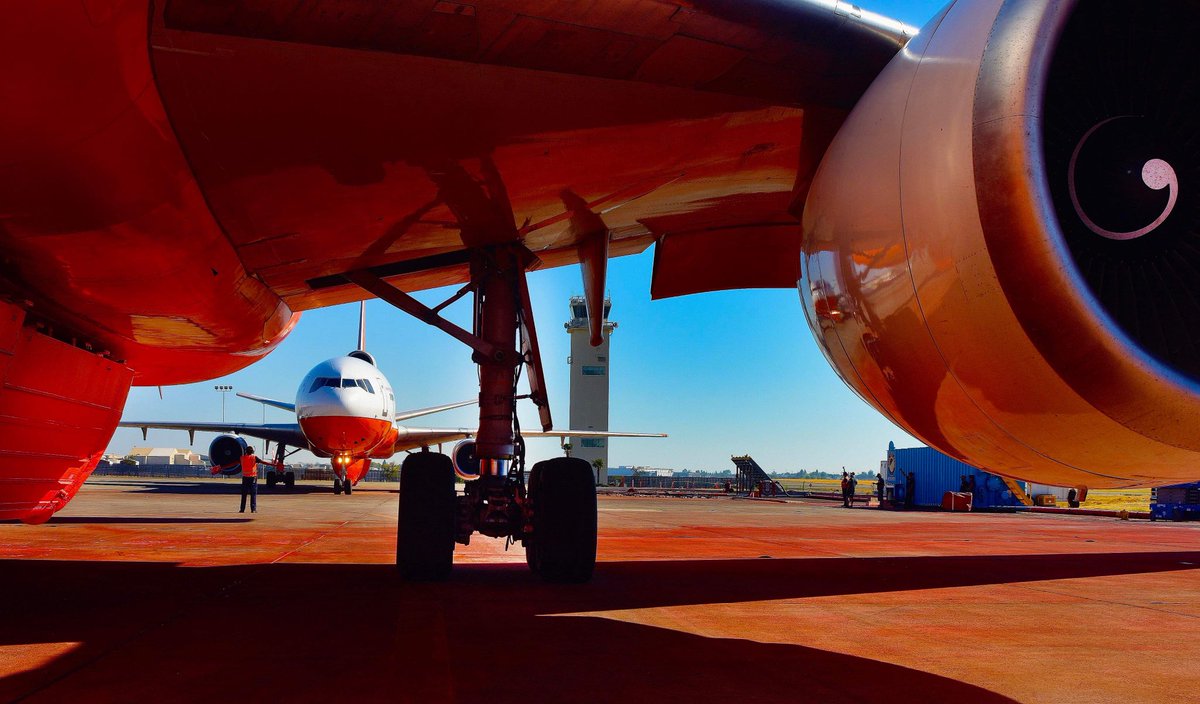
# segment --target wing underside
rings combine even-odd
[[[344,277],[347,272],[367,270],[406,291],[463,283],[468,278],[469,250],[480,245],[519,241],[546,267],[577,263],[597,233],[609,240],[609,257],[641,252],[654,242],[665,243],[656,263],[655,295],[673,295],[701,287],[794,286],[798,257],[733,257],[733,253],[791,246],[807,181],[837,124],[913,30],[843,3],[808,0],[678,4],[656,0],[627,0],[603,11],[581,9],[576,3],[484,0],[471,5],[402,1],[359,13],[334,0],[282,3],[262,0],[226,5],[196,0],[174,0],[155,21],[153,58],[160,91],[199,182],[248,270],[297,311],[367,296]],[[706,280],[695,280],[698,250],[728,252]]]

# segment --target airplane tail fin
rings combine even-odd
[[[348,356],[365,361],[376,367],[377,363],[373,356],[365,350],[365,300],[360,303],[360,314],[358,340],[357,349],[349,353]]]
[[[357,350],[365,352],[365,300],[360,302],[360,314]]]

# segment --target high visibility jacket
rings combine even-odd
[[[252,455],[244,455],[241,459],[241,469],[243,477],[257,477],[257,458]]]

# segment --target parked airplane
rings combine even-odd
[[[478,479],[465,497],[454,497],[452,460],[439,453],[413,453],[402,470],[397,562],[406,574],[445,575],[453,554],[453,525],[524,541],[548,578],[586,579],[595,555],[595,505],[586,461],[531,467],[526,497],[522,445],[514,417],[517,371],[523,364],[543,430],[552,429],[525,272],[579,262],[595,340],[600,340],[607,259],[655,246],[654,297],[733,288],[796,287],[818,345],[851,389],[905,430],[948,455],[1007,476],[1051,484],[1125,488],[1194,480],[1200,461],[1200,235],[1195,116],[1200,84],[1191,62],[1200,4],[1186,0],[953,0],[920,31],[845,2],[829,0],[632,0],[581,3],[505,0],[344,4],[338,0],[201,0],[85,2],[46,0],[11,7],[0,52],[0,293],[0,517],[42,522],[68,502],[97,463],[120,417],[130,385],[174,384],[222,376],[268,354],[291,329],[297,311],[376,296],[456,337],[479,365]],[[475,297],[472,329],[459,329],[409,293],[452,285]]]
[[[294,403],[239,392],[237,396],[295,413],[297,422],[265,424],[170,421],[122,421],[120,427],[142,428],[144,436],[149,429],[187,430],[193,437],[196,432],[221,432],[210,444],[209,455],[214,466],[222,470],[238,467],[249,446],[245,436],[276,443],[276,454],[266,477],[269,486],[281,482],[290,487],[294,482],[294,474],[283,469],[289,447],[332,459],[334,493],[348,495],[369,470],[372,459],[387,459],[402,451],[436,446],[458,440],[452,455],[455,473],[465,481],[477,479],[479,471],[473,456],[474,443],[469,440],[476,432],[469,428],[420,428],[401,425],[403,421],[477,403],[475,399],[408,411],[397,411],[393,388],[365,347],[365,304],[360,306],[358,348],[346,355],[323,361],[308,372],[300,383]],[[524,430],[523,437],[667,437],[661,434],[574,430]]]

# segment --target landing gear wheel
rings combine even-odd
[[[284,480],[285,486],[289,489],[294,488],[295,484],[295,473],[292,471],[288,471],[284,476]]]
[[[537,574],[539,570],[539,561],[536,541],[532,535],[527,535],[523,541],[527,565],[532,572]],[[542,466],[545,463],[539,463],[532,468],[529,475],[527,494],[531,501],[533,497],[539,490],[541,482]]]
[[[266,479],[266,483],[268,487],[274,487],[277,482],[277,477],[275,472],[271,471],[267,472]]]
[[[343,480],[343,490],[346,495],[351,495],[353,490],[353,482],[347,478],[348,479]]]
[[[530,480],[530,496],[533,514],[533,534],[531,543],[527,543],[527,557],[532,569],[548,582],[581,583],[589,581],[593,573],[596,555],[597,517],[596,496],[592,466],[581,458],[561,457],[537,463],[532,469]]]
[[[336,496],[342,493],[342,482],[340,478],[334,476],[333,483],[333,491]]]
[[[397,538],[397,567],[403,579],[419,581],[434,581],[446,579],[451,571],[455,540],[456,499],[453,464],[449,456],[439,453],[422,452],[408,455],[401,465]]]

